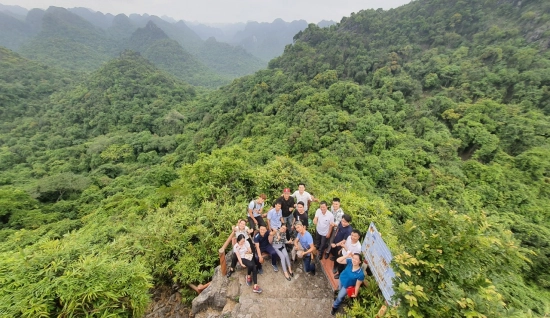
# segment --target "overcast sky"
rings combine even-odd
[[[316,23],[322,20],[333,20],[339,22],[343,16],[349,16],[351,12],[357,12],[362,9],[376,8],[391,9],[410,2],[410,0],[191,0],[78,0],[0,0],[1,5],[18,5],[27,9],[38,8],[45,9],[51,5],[68,8],[77,7],[85,7],[97,11],[115,14],[124,13],[128,15],[132,13],[156,15],[160,16],[165,15],[178,20],[197,21],[209,23],[244,22],[248,21],[271,22],[278,17],[286,21],[303,19],[311,23]]]

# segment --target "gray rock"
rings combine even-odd
[[[227,289],[228,279],[222,275],[221,276],[220,267],[218,266],[215,270],[212,281],[208,287],[198,296],[192,301],[192,313],[193,315],[210,308],[217,310],[222,310],[225,305],[227,301]]]

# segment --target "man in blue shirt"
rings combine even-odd
[[[362,264],[362,254],[356,253],[350,258],[345,257],[347,256],[342,256],[337,259],[338,263],[343,264],[347,264],[345,270],[340,274],[339,283],[339,290],[338,295],[333,304],[331,311],[331,315],[335,315],[337,310],[342,302],[345,298],[348,292],[347,289],[352,286],[354,287],[354,291],[351,297],[354,298],[359,294],[359,289],[365,278],[363,270],[361,266]]]
[[[279,229],[284,221],[282,213],[281,204],[280,202],[276,202],[274,206],[275,207],[268,211],[267,216],[268,228],[271,230],[275,230],[275,231]]]
[[[316,273],[315,265],[312,261],[312,253],[315,249],[313,238],[304,225],[300,222],[296,222],[295,227],[297,234],[295,241],[295,249],[300,250],[303,258],[304,271],[313,275],[317,274]]]

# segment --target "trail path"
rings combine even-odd
[[[278,272],[274,272],[270,260],[266,260],[263,267],[264,273],[258,276],[258,284],[263,290],[262,294],[253,293],[252,287],[247,286],[245,281],[246,269],[238,270],[228,279],[217,272],[219,282],[210,287],[217,289],[226,288],[224,292],[227,302],[222,311],[214,310],[212,305],[208,310],[199,312],[194,316],[198,318],[228,317],[249,318],[266,318],[313,317],[318,318],[331,317],[330,312],[331,306],[334,299],[334,293],[318,262],[316,263],[317,271],[315,277],[303,272],[303,265],[301,261],[296,261],[293,265],[294,276],[290,282],[286,280],[280,266]]]

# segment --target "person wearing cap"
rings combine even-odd
[[[315,246],[313,242],[313,238],[304,225],[300,222],[296,222],[295,226],[297,233],[296,237],[294,241],[295,249],[301,251],[301,256],[303,259],[303,263],[304,271],[314,276],[316,273],[316,268],[312,258],[313,258],[313,253],[315,250]]]
[[[264,206],[264,202],[267,197],[263,192],[257,199],[250,202],[248,206],[248,218],[249,224],[251,229],[255,229],[258,230],[260,225],[266,225],[266,224],[263,218],[264,215],[262,214]]]
[[[313,222],[316,226],[315,246],[317,247],[319,253],[317,257],[319,259],[321,258],[325,250],[327,244],[331,236],[333,227],[331,225],[334,221],[334,217],[332,213],[328,210],[326,201],[321,201],[319,209],[317,209]]]
[[[268,228],[275,231],[279,229],[283,223],[284,221],[282,214],[281,204],[280,202],[276,202],[274,206],[271,210],[269,210],[267,214],[267,218]]]
[[[304,210],[306,214],[307,216],[308,214],[309,206],[310,202],[318,201],[318,200],[314,198],[314,196],[309,193],[305,190],[305,185],[304,183],[300,183],[297,190],[290,196],[294,197],[296,202],[300,202],[300,201],[304,203]]]
[[[338,263],[343,264],[346,266],[340,277],[339,284],[339,291],[337,296],[334,302],[331,309],[331,315],[335,315],[340,305],[347,295],[350,293],[350,297],[355,298],[359,293],[359,289],[365,278],[364,272],[362,268],[362,256],[360,253],[352,254],[352,257],[342,256],[337,259]],[[355,287],[349,291],[347,289],[351,287]]]
[[[293,221],[293,217],[292,213],[294,209],[294,198],[290,196],[290,189],[286,187],[283,191],[283,195],[275,201],[281,204],[282,214],[282,216],[287,227],[289,229],[292,225]],[[288,232],[287,235],[287,239],[290,239],[289,234]]]
[[[333,212],[334,218],[334,222],[330,224],[333,228],[329,243],[327,249],[325,253],[325,258],[329,258],[329,253],[331,249],[333,243],[335,239],[336,232],[344,214],[344,213],[340,206],[340,199],[336,197],[332,199],[332,204],[330,210],[332,214]]]

